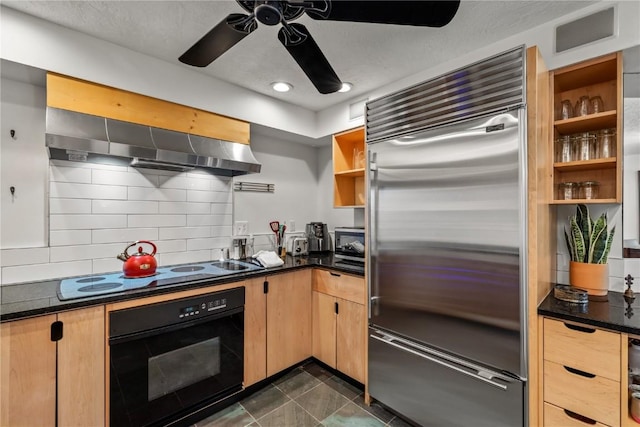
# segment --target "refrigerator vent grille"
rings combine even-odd
[[[366,110],[367,142],[371,143],[393,138],[418,131],[485,114],[512,109],[523,105],[525,101],[525,56],[525,50],[522,46],[496,56],[367,103]]]

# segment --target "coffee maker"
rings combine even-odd
[[[312,222],[306,225],[306,235],[308,243],[308,252],[330,252],[332,247],[331,237],[326,224],[319,222]]]

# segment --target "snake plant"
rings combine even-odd
[[[569,231],[564,230],[566,243],[571,257],[571,261],[584,263],[601,264],[606,264],[611,247],[612,242],[615,231],[615,225],[609,232],[607,225],[607,217],[605,212],[595,222],[590,218],[588,207],[583,204],[577,205],[576,215],[569,217]]]

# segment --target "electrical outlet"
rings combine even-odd
[[[235,230],[235,234],[236,236],[241,235],[247,235],[248,233],[248,221],[235,221],[234,230]]]
[[[291,219],[290,219],[287,224],[287,231],[290,232],[295,232],[295,220]]]

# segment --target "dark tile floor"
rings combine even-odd
[[[297,368],[255,393],[198,423],[193,427],[314,427],[321,426],[332,427],[343,426],[366,427],[410,427],[405,422],[375,403],[370,406],[365,405],[362,391],[313,362],[309,362]]]

